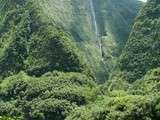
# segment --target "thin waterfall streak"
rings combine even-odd
[[[100,38],[100,34],[98,28],[96,17],[95,8],[94,10],[93,0],[89,0],[90,4],[91,11],[92,19],[93,19],[92,22],[94,28],[95,36],[96,34],[96,39],[98,42],[98,44],[101,56],[103,57],[102,54],[102,42]]]

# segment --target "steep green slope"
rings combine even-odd
[[[115,66],[117,58],[121,52],[121,50],[125,44],[133,22],[136,15],[142,3],[136,0],[135,1],[129,0],[128,1],[122,0],[116,1],[118,0],[100,0],[102,1],[97,0],[93,0],[94,9],[95,9],[96,18],[98,29],[99,34],[98,37],[99,40],[92,39],[92,44],[90,42],[89,45],[92,45],[91,52],[91,55],[88,56],[97,56],[99,57],[94,60],[91,58],[89,59],[93,65],[92,66],[93,70],[95,69],[98,71],[95,71],[99,79],[103,81],[103,80],[107,80],[110,75],[112,72]],[[102,47],[102,53],[100,53],[99,45],[100,46]],[[95,49],[97,49],[97,53],[96,54]],[[92,25],[93,23],[95,21],[92,21]],[[93,42],[96,41],[96,43]]]
[[[93,27],[94,22],[91,10],[90,0],[69,0],[65,1],[53,0],[32,0],[28,1],[22,0],[1,0],[0,19],[0,30],[1,34],[0,39],[1,44],[0,49],[0,73],[4,76],[23,70],[27,71],[29,74],[39,76],[47,71],[51,71],[55,69],[65,71],[78,71],[76,72],[84,71],[85,66],[83,60],[80,60],[79,54],[77,48],[72,44],[70,39],[75,42],[82,52],[87,59],[90,66],[89,67],[93,69],[93,72],[98,80],[104,80],[108,79],[109,75],[114,67],[116,59],[119,54],[119,48],[124,45],[126,40],[127,40],[130,28],[140,6],[141,6],[141,2],[136,0],[135,2],[131,1],[125,2],[124,0],[118,1],[113,1],[109,0],[105,1],[93,1],[94,3],[93,8],[95,13],[95,17],[98,25],[97,28],[100,34],[99,33],[98,40]],[[99,49],[100,44],[99,40],[103,41],[102,42],[102,46],[103,56]],[[56,50],[51,48],[57,44],[61,44]],[[63,57],[63,60],[61,56],[69,56],[67,57]],[[64,48],[60,46],[68,46]],[[51,54],[55,51],[55,55]],[[125,6],[132,6],[133,7],[127,7]],[[59,62],[58,59],[61,59]]]
[[[40,76],[45,73],[51,71],[56,70],[70,72],[84,72],[87,68],[83,60],[83,58],[74,44],[73,45],[72,37],[66,33],[65,33],[63,29],[54,25],[50,19],[43,13],[43,9],[34,1],[30,0],[31,1],[18,1],[8,0],[7,3],[5,1],[1,1],[1,5],[5,5],[5,7],[2,7],[0,12],[2,13],[1,18],[2,16],[0,31],[1,31],[0,40],[0,73],[2,77],[17,73],[22,70],[26,71],[30,75]],[[8,8],[6,12],[5,8]]]
[[[49,14],[44,13],[44,8],[39,4],[44,1],[39,2],[32,0],[27,1],[23,0],[1,0],[0,19],[0,74],[1,78],[0,89],[0,115],[2,120],[12,120],[12,118],[18,120],[25,120],[23,119],[32,120],[64,120],[69,113],[75,108],[86,104],[93,99],[92,94],[93,88],[96,88],[95,84],[89,76],[91,75],[83,57],[78,49],[74,43],[72,36],[59,24],[53,22],[53,19],[50,19]]]
[[[90,0],[68,0],[64,1],[56,0],[36,0],[36,4],[42,6],[44,14],[46,14],[53,24],[61,26],[68,32],[72,35],[76,42],[78,47],[79,47],[87,59],[90,66],[93,70],[98,80],[103,79],[101,80],[106,80],[112,68],[116,58],[120,52],[118,51],[125,43],[127,39],[134,19],[142,3],[137,0],[134,1],[130,0],[126,2],[125,0],[121,0],[117,1],[109,0],[104,1],[104,0],[99,1],[93,0],[93,8],[96,14],[95,17],[98,25],[98,29],[99,33],[98,38],[102,40],[103,51],[105,60],[103,64],[102,60],[102,56],[99,49],[99,40],[98,40],[94,30],[94,22],[91,9]]]
[[[97,23],[99,32],[99,39],[101,42],[102,49],[102,53],[98,55],[96,54],[92,54],[94,57],[94,55],[99,56],[100,59],[97,59],[97,61],[93,61],[99,64],[95,67],[94,65],[93,70],[94,68],[94,67],[101,73],[99,79],[104,80],[106,80],[114,71],[115,65],[117,61],[117,56],[118,58],[121,53],[121,51],[125,45],[126,42],[128,38],[132,25],[137,14],[142,4],[140,1],[134,0],[118,0],[120,1],[114,0],[100,0],[102,1],[97,0],[93,0],[96,16]],[[104,74],[107,76],[102,77],[103,75]],[[99,42],[95,43],[98,44],[98,43]]]
[[[120,67],[126,76],[126,78],[132,81],[136,79],[141,78],[148,70],[159,67],[160,65],[160,40],[160,2],[157,0],[149,0],[148,2],[140,13],[136,20],[128,42],[127,43],[126,47],[121,56],[120,63]]]
[[[104,0],[98,1],[100,0],[94,0],[97,18],[98,23],[100,32],[102,36],[104,36],[108,33],[111,33],[113,36],[115,40],[118,45],[118,47],[123,47],[125,44],[127,40],[133,23],[138,11],[142,4],[140,1],[134,0],[118,0],[120,1],[114,0]]]
[[[115,77],[114,79],[107,81],[105,85],[100,86],[99,90],[101,94],[97,94],[97,99],[89,104],[75,109],[67,118],[67,120],[109,120],[160,120],[160,96],[159,98],[160,93],[159,86],[160,76],[159,59],[160,55],[159,42],[159,33],[160,9],[160,4],[159,0],[149,0],[138,16],[134,26],[125,50],[124,50],[120,60],[120,66],[123,73],[122,76]]]
[[[118,0],[94,1],[95,16],[97,22],[99,33],[101,37],[95,35],[92,22],[95,22],[91,16],[89,5],[89,1],[75,1],[70,0],[66,1],[52,0],[1,0],[0,19],[0,74],[3,78],[0,83],[0,120],[89,120],[160,120],[160,91],[159,86],[160,82],[159,53],[159,16],[160,10],[159,6],[160,2],[157,0],[149,0],[146,5],[140,13],[134,26],[129,40],[120,60],[120,67],[123,73],[122,78],[125,74],[128,79],[115,78],[102,85],[97,85],[94,81],[82,56],[74,43],[75,40],[78,46],[87,58],[96,75],[103,80],[109,77],[106,74],[111,72],[116,63],[116,59],[118,55],[120,46],[122,47],[126,40],[133,20],[140,3],[136,1],[127,0]],[[102,48],[102,54],[99,49],[99,41],[96,40],[101,40]],[[130,12],[130,8],[136,10]],[[143,74],[145,76],[138,80]],[[128,82],[131,80],[132,84]],[[115,13],[115,16],[111,14]]]

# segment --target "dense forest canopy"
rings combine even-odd
[[[131,79],[135,80],[141,78],[148,70],[160,67],[160,18],[159,20],[160,14],[160,5],[159,7],[160,2],[157,0],[149,0],[147,5],[140,11],[140,13],[137,18],[130,36],[128,41],[126,47],[121,56],[121,70],[122,70],[126,73],[124,74],[128,74],[130,76],[126,76],[131,80]]]
[[[160,118],[160,0],[148,0],[146,3],[139,0],[0,0],[0,120],[159,120]]]

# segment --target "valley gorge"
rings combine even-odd
[[[160,0],[147,0],[146,2],[139,0],[0,0],[0,120],[159,120],[160,118],[160,62]]]

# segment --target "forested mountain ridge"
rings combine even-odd
[[[74,53],[78,54],[76,46],[80,49],[81,53],[86,57],[89,66],[92,70],[97,81],[105,81],[109,76],[120,53],[119,50],[122,46],[124,46],[129,34],[131,26],[136,15],[141,5],[142,2],[129,0],[127,2],[123,0],[119,1],[109,1],[111,0],[104,1],[80,0],[82,1],[74,0],[61,1],[57,0],[46,0],[48,1],[40,0],[32,0],[28,1],[22,0],[1,0],[1,22],[0,26],[1,34],[1,43],[2,43],[0,59],[1,75],[5,76],[16,73],[22,70],[28,71],[28,73],[34,75],[39,76],[45,73],[45,71],[51,71],[54,69],[68,71],[80,71],[84,67],[79,68],[74,66],[78,66],[81,57],[77,58],[77,60],[72,61],[72,58],[66,57],[61,61],[50,61],[56,58],[56,60],[61,56],[51,56],[50,52],[54,52],[51,49],[45,53],[46,49],[51,47],[50,38],[52,36],[56,37],[58,35],[52,35],[47,38],[44,35],[49,33],[45,33],[40,29],[47,29],[43,31],[52,31],[60,36],[65,35],[60,39],[66,39],[63,41],[72,41],[72,44],[74,40],[77,46],[71,45],[69,46],[68,43],[61,43],[63,46],[73,47],[73,50],[69,49],[65,55],[70,54],[69,52],[73,53],[71,56],[77,57]],[[65,63],[69,66],[65,66],[61,63],[65,61],[70,61],[70,63]],[[72,63],[76,65],[71,65],[76,68],[68,68]],[[34,43],[32,39],[37,39],[38,43]],[[40,46],[44,49],[39,50],[36,46]],[[81,63],[80,63],[82,67],[86,63]],[[56,65],[51,64],[54,62],[57,62]],[[97,33],[95,33],[95,29],[97,29]],[[59,49],[57,53],[60,54]],[[20,43],[16,40],[19,39]],[[90,1],[93,1],[92,5]],[[43,39],[49,39],[45,41]],[[73,39],[71,40],[65,40],[67,39]],[[41,40],[43,40],[43,46]],[[7,56],[9,54],[10,58]],[[54,30],[50,30],[54,28]],[[11,39],[14,38],[15,40]]]
[[[159,63],[160,57],[159,59],[160,51],[159,46],[160,38],[159,40],[160,31],[159,33],[160,27],[159,23],[160,19],[160,7],[159,9],[160,4],[160,0],[148,0],[148,1],[140,12],[138,16],[135,21],[131,34],[125,48],[122,52],[118,65],[121,73],[116,77],[117,72],[115,71],[114,77],[105,84],[100,87],[101,95],[97,94],[97,99],[84,107],[80,107],[75,110],[73,114],[70,114],[67,118],[67,120],[78,120],[76,119],[83,120],[123,120],[159,120],[160,118],[159,109],[160,111],[160,99],[159,95],[160,73]]]
[[[22,70],[26,71],[29,75],[40,76],[47,72],[55,70],[71,72],[82,72],[86,68],[85,64],[80,56],[75,44],[73,44],[72,37],[68,34],[61,28],[52,24],[52,23],[43,12],[41,8],[33,1],[25,2],[27,1],[13,1],[9,1],[5,6],[1,8],[1,13],[7,12],[2,16],[3,20],[1,21],[1,25],[0,29],[1,33],[1,38],[0,70],[1,76],[8,76],[19,72]],[[13,5],[10,7],[9,5]],[[8,8],[8,10],[4,9]]]
[[[63,27],[66,31],[70,33],[76,42],[78,47],[83,53],[87,59],[90,66],[95,74],[97,81],[103,79],[102,82],[108,78],[110,72],[114,66],[115,61],[116,57],[120,54],[119,49],[123,48],[128,38],[129,33],[134,20],[139,10],[142,5],[142,2],[135,0],[136,1],[128,0],[129,1],[121,0],[120,1],[114,0],[103,0],[99,1],[95,0],[66,0],[62,1],[56,0],[49,0],[45,1],[43,0],[39,0],[35,2],[43,9],[44,14],[46,14],[53,24]],[[104,64],[102,61],[102,56],[104,60]]]
[[[141,10],[135,22],[130,36],[122,55],[121,54],[120,67],[121,69],[129,80],[133,81],[140,78],[144,76],[144,74],[151,69],[153,69],[159,67],[160,67],[160,21],[160,2],[157,0],[149,0],[147,5]]]
[[[0,120],[160,120],[160,88],[159,90],[160,81],[159,54],[160,56],[159,41],[159,30],[160,26],[159,22],[160,4],[159,0],[149,0],[140,11],[131,30],[133,21],[142,3],[136,0],[94,0],[88,1],[84,0],[70,0],[66,1],[60,0],[0,0],[0,74]],[[97,84],[96,80],[102,81],[107,80],[102,84]],[[127,42],[128,34],[131,31],[129,39]],[[118,63],[116,62],[119,55],[121,53]],[[109,73],[113,75],[108,79]],[[119,50],[126,46],[122,51]]]
[[[28,1],[22,0],[1,0],[1,7],[0,11],[1,15],[0,28],[0,72],[1,76],[0,93],[0,115],[0,119],[31,119],[40,120],[44,119],[49,120],[49,119],[62,120],[66,117],[68,113],[76,107],[87,104],[90,99],[92,98],[89,92],[96,85],[93,81],[93,77],[86,63],[84,58],[76,46],[71,35],[65,31],[63,27],[54,24],[43,11],[41,6],[37,5],[37,1],[32,0]]]

